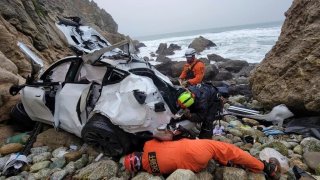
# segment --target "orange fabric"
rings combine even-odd
[[[171,173],[177,169],[188,169],[193,171],[198,172],[204,169],[207,165],[210,159],[213,159],[224,165],[225,165],[230,161],[234,164],[241,165],[250,170],[254,172],[261,172],[264,168],[264,164],[260,161],[252,156],[250,154],[231,144],[226,143],[212,140],[200,139],[195,140],[187,139],[182,139],[178,141],[162,141],[152,140],[145,143],[144,147],[144,151],[142,157],[142,165],[143,169],[150,173],[152,173],[148,157],[148,153],[156,153],[156,160],[161,174],[167,174]]]
[[[201,61],[194,66],[192,70],[194,74],[195,77],[193,79],[189,79],[188,81],[190,85],[195,85],[201,83],[203,79],[205,72],[205,66],[203,62]],[[192,64],[188,64],[188,63],[185,64],[182,72],[180,76],[178,77],[181,79],[186,79],[187,73],[190,68],[199,60],[196,59]]]

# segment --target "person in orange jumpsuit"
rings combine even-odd
[[[154,139],[146,142],[143,149],[143,152],[135,152],[126,156],[119,161],[124,165],[124,167],[131,172],[135,172],[143,170],[153,174],[169,174],[178,169],[188,169],[198,173],[205,168],[211,159],[218,161],[220,164],[225,165],[230,164],[239,165],[246,168],[251,171],[257,173],[264,171],[269,176],[275,176],[281,169],[279,161],[274,158],[270,158],[269,162],[263,162],[250,155],[250,154],[231,144],[207,139],[183,139],[176,141],[159,141]]]
[[[195,58],[196,51],[192,48],[188,48],[185,53],[185,56],[187,60],[187,62],[184,66],[183,70],[180,76],[179,77],[179,81],[182,86],[195,85],[201,83],[203,79],[205,72],[205,66],[203,62]]]

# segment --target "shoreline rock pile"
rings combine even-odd
[[[99,161],[94,161],[100,152],[86,145],[78,138],[66,132],[62,131],[57,132],[52,127],[39,134],[33,148],[27,158],[29,164],[23,167],[23,172],[16,176],[8,177],[8,179],[72,179],[133,179],[137,180],[146,179],[213,179],[265,179],[264,175],[252,173],[240,168],[223,166],[212,160],[209,163],[207,168],[198,174],[188,170],[179,169],[167,177],[159,176],[154,176],[145,172],[141,172],[133,176],[123,170],[118,162],[109,157],[102,157]],[[232,144],[246,151],[256,157],[262,159],[260,151],[272,150],[273,154],[269,154],[269,157],[273,155],[281,158],[283,162],[281,179],[295,179],[292,169],[295,166],[307,172],[311,173],[318,178],[320,177],[320,140],[312,137],[303,138],[302,135],[290,134],[266,135],[261,128],[264,127],[261,122],[253,119],[243,118],[239,118],[231,115],[226,115],[219,125],[224,126],[224,134],[220,135],[214,135],[212,139]],[[0,163],[8,158],[11,153],[17,152],[24,147],[18,143],[3,144],[0,149]],[[231,104],[245,104],[255,107],[257,103],[247,103],[244,96],[238,97],[230,97]],[[6,178],[1,175],[0,180]],[[219,122],[215,122],[217,126]]]

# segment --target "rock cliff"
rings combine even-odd
[[[30,72],[30,67],[28,62],[20,51],[17,46],[17,41],[21,41],[28,45],[43,59],[46,66],[59,59],[67,55],[73,55],[65,43],[61,34],[55,25],[58,16],[77,16],[81,17],[84,23],[92,26],[99,31],[112,43],[122,40],[124,36],[117,33],[118,27],[111,15],[98,7],[93,1],[85,0],[34,0],[1,0],[0,3],[0,86],[0,121],[4,120],[9,118],[8,113],[19,97],[12,97],[7,91],[12,84],[23,83],[24,79]]]
[[[320,113],[320,1],[306,0],[294,0],[292,5],[285,14],[286,18],[281,30],[281,34],[276,44],[269,53],[267,53],[265,58],[255,70],[250,79],[251,84],[254,97],[265,105],[272,107],[278,104],[283,103],[296,112],[310,111]]]

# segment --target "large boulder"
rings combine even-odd
[[[267,106],[272,107],[279,104],[286,104],[292,110],[297,112],[308,111],[320,113],[320,37],[320,1],[314,1],[294,0],[292,5],[289,10],[285,13],[286,19],[282,27],[280,36],[276,44],[266,56],[253,73],[250,79],[253,94],[255,99]]]
[[[218,74],[215,76],[214,80],[217,81],[224,81],[231,80],[233,77],[232,73],[224,69],[220,69]]]
[[[188,47],[190,48],[194,48],[197,52],[198,53],[199,53],[206,49],[207,48],[213,47],[217,45],[216,44],[209,40],[201,36],[199,37],[194,39]]]
[[[174,51],[173,47],[172,47],[169,49],[167,45],[167,43],[160,43],[157,50],[156,49],[156,53],[160,55],[165,55],[163,56],[168,55],[172,55],[174,54],[173,50]]]
[[[244,66],[239,72],[234,75],[237,77],[249,77],[252,72],[254,69],[258,64],[253,63],[249,63],[249,64],[248,66]]]
[[[249,63],[247,61],[239,60],[229,60],[225,62],[224,62],[219,65],[220,68],[223,68],[229,71],[229,72],[236,73],[240,72],[240,70],[247,66],[249,66]]]
[[[172,61],[171,60],[171,59],[163,55],[159,55],[156,59],[157,62],[161,62],[164,63]]]
[[[179,45],[175,44],[173,44],[173,43],[169,45],[168,50],[171,51],[181,50],[181,47]]]
[[[155,68],[165,75],[168,76],[172,77],[176,77],[180,76],[181,73],[184,65],[187,62],[183,61],[177,62],[173,61],[169,61],[164,63],[163,63],[155,66]]]
[[[224,62],[229,60],[230,59],[226,59],[219,55],[215,54],[208,54],[207,56],[210,61],[220,62]]]
[[[206,64],[205,68],[205,72],[204,79],[206,81],[211,81],[216,77],[219,72],[219,70],[217,66],[213,64]]]

